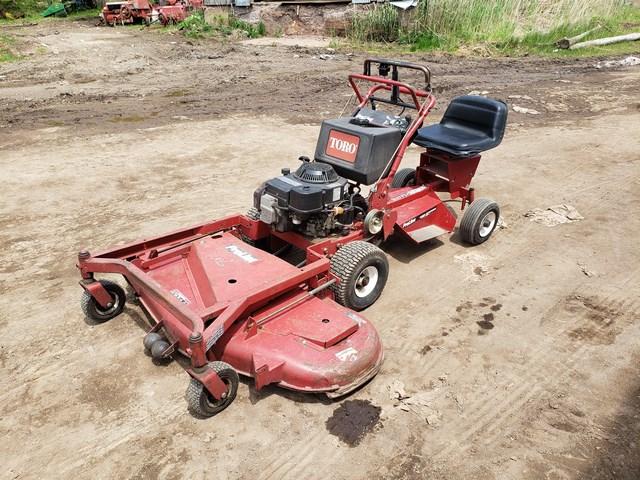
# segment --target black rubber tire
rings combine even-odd
[[[191,377],[186,393],[186,398],[189,410],[196,416],[203,418],[211,417],[219,413],[231,404],[234,400],[236,396],[239,383],[239,375],[228,363],[218,361],[209,362],[208,367],[214,370],[222,380],[228,387],[228,391],[225,397],[219,400],[214,399],[205,389],[202,383]]]
[[[463,241],[472,245],[478,245],[488,240],[497,227],[500,216],[500,210],[498,204],[492,200],[484,198],[480,198],[473,201],[465,210],[459,228],[460,236]],[[492,211],[495,215],[495,221],[489,232],[482,235],[480,231],[487,217]]]
[[[116,317],[123,311],[126,301],[126,296],[125,292],[117,283],[107,280],[99,280],[102,285],[113,298],[113,307],[104,310],[89,293],[85,290],[82,295],[81,300],[81,308],[86,317],[98,323],[102,323]]]
[[[415,185],[416,170],[412,168],[404,168],[397,171],[392,181],[391,188],[400,188]]]
[[[331,259],[331,272],[339,279],[339,283],[332,286],[336,301],[342,305],[357,311],[365,309],[374,303],[380,296],[386,284],[389,270],[388,260],[384,252],[376,246],[364,241],[354,241],[340,248]],[[375,287],[370,293],[363,297],[356,295],[356,285],[362,272],[369,266],[376,267],[378,276]]]

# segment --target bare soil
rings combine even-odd
[[[247,379],[231,407],[213,419],[199,420],[188,414],[183,397],[188,379],[176,362],[155,366],[143,352],[144,319],[139,307],[131,303],[120,318],[98,326],[85,321],[80,310],[75,255],[83,246],[93,249],[158,233],[244,209],[250,204],[254,187],[286,166],[295,167],[298,155],[312,154],[321,119],[340,115],[351,96],[345,75],[361,69],[362,53],[295,44],[194,42],[175,35],[131,28],[97,28],[87,23],[58,22],[3,30],[17,38],[24,60],[0,65],[0,159],[2,186],[0,209],[0,436],[1,478],[109,478],[410,479],[637,479],[640,471],[640,252],[637,239],[640,225],[640,69],[595,69],[595,59],[566,60],[462,57],[422,54],[401,57],[430,65],[439,105],[435,120],[453,96],[476,90],[541,113],[537,116],[512,112],[504,144],[485,155],[474,183],[478,194],[499,201],[505,224],[488,243],[472,248],[461,245],[455,233],[419,247],[396,239],[386,246],[392,270],[382,298],[364,314],[379,328],[387,356],[381,374],[348,398],[338,402],[270,387],[258,392]],[[526,211],[564,203],[574,206],[585,220],[549,227],[526,219]],[[428,417],[393,400],[389,387],[399,380],[410,397],[428,396]],[[411,148],[404,165],[415,165],[419,150]]]

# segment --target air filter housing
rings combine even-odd
[[[337,181],[339,177],[335,170],[331,165],[322,163],[312,162],[303,162],[293,175],[296,178],[305,182],[316,184],[329,183]]]

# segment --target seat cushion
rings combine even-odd
[[[449,105],[439,125],[432,125],[418,130],[413,142],[418,145],[428,148],[443,151],[456,156],[469,156],[495,147],[501,143],[506,125],[508,111],[505,102],[479,96],[466,95],[455,98]]]
[[[413,142],[417,145],[446,152],[456,156],[467,156],[490,149],[493,145],[494,139],[486,135],[476,132],[440,124],[435,124],[419,130],[416,137]]]

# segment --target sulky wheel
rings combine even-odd
[[[218,361],[209,362],[208,366],[215,371],[220,378],[227,386],[227,391],[222,399],[216,400],[204,387],[202,383],[194,378],[191,378],[186,394],[187,403],[191,412],[200,417],[212,417],[223,410],[232,403],[236,396],[239,382],[239,378],[238,374],[228,363]]]
[[[331,259],[331,272],[339,279],[339,283],[332,286],[336,301],[347,307],[357,311],[367,308],[378,299],[387,281],[389,268],[386,256],[382,250],[376,246],[364,241],[354,241],[340,248]]]
[[[113,318],[120,314],[124,308],[126,300],[126,295],[123,289],[116,283],[106,280],[99,280],[102,285],[112,297],[112,302],[110,307],[104,308],[93,298],[89,292],[84,291],[81,298],[81,308],[86,317],[100,323],[104,322]]]
[[[412,168],[404,168],[397,171],[393,179],[391,184],[392,188],[399,188],[404,187],[411,186],[415,185],[416,170]]]
[[[500,216],[500,210],[498,205],[495,201],[485,198],[481,198],[473,201],[466,209],[460,224],[460,233],[461,239],[465,242],[473,245],[477,245],[482,243],[489,239],[496,227]]]

